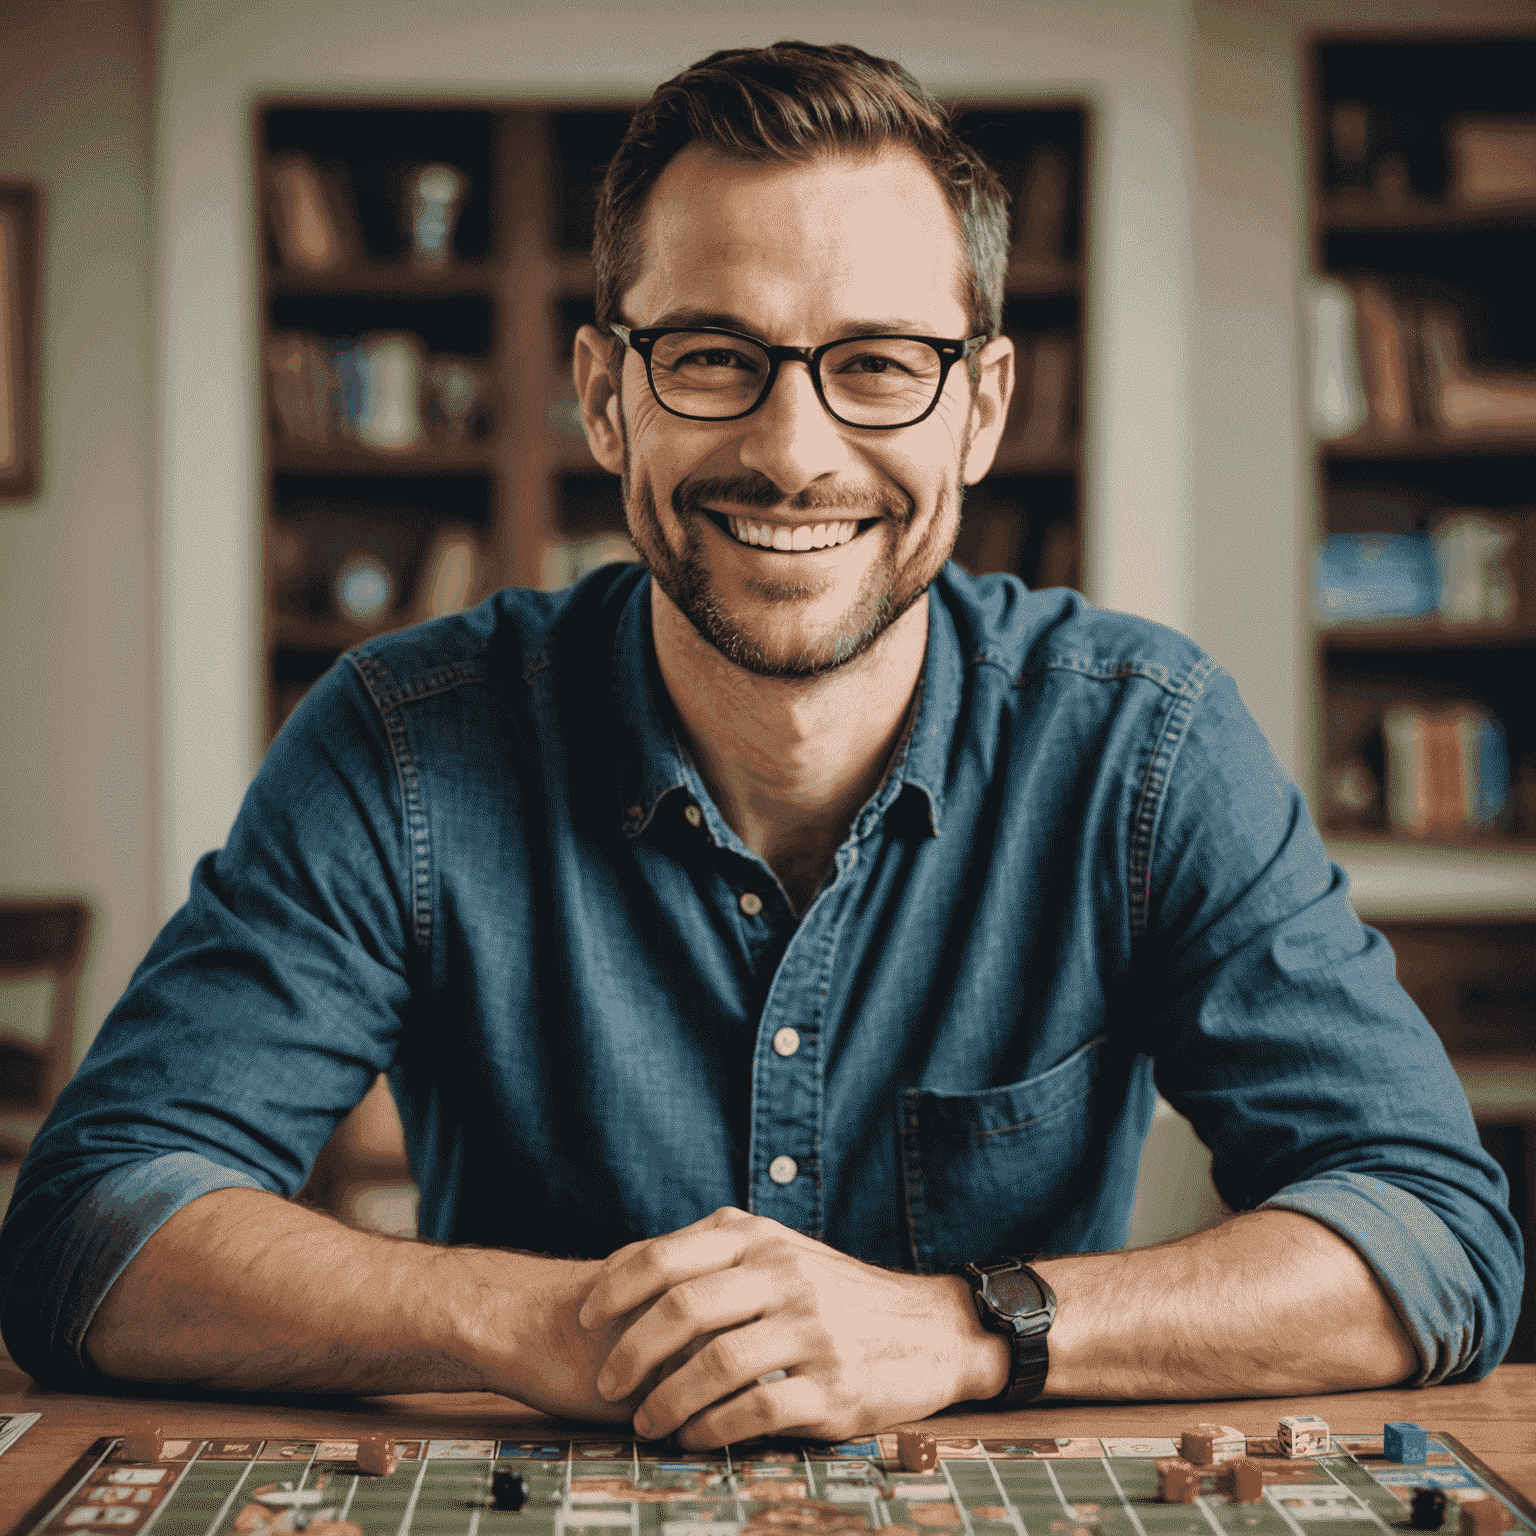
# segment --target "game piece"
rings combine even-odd
[[[164,1443],[163,1431],[158,1426],[151,1424],[142,1424],[124,1435],[118,1456],[124,1460],[140,1462],[156,1462],[160,1459]]]
[[[1458,1536],[1500,1536],[1505,1524],[1505,1512],[1503,1506],[1494,1498],[1485,1496],[1478,1498],[1465,1499],[1461,1502],[1458,1532]]]
[[[397,1463],[395,1441],[393,1435],[381,1434],[370,1434],[359,1437],[356,1458],[356,1463],[360,1472],[380,1476],[389,1476],[395,1471]]]
[[[1332,1446],[1329,1425],[1317,1415],[1296,1415],[1283,1417],[1279,1420],[1278,1437],[1282,1454],[1293,1458],[1329,1454]]]
[[[1183,1458],[1159,1458],[1154,1463],[1158,1478],[1158,1498],[1164,1502],[1188,1504],[1199,1494],[1202,1485],[1199,1469]]]
[[[1196,1466],[1215,1465],[1246,1454],[1246,1435],[1228,1426],[1202,1423],[1184,1431],[1181,1438],[1181,1456]]]
[[[1430,1487],[1421,1487],[1413,1490],[1410,1523],[1417,1530],[1440,1530],[1445,1522],[1448,1498],[1444,1489]]]
[[[498,1510],[518,1511],[522,1509],[530,1497],[530,1486],[526,1477],[507,1468],[493,1472],[491,1488],[493,1507]]]
[[[1405,1421],[1389,1421],[1383,1427],[1383,1453],[1387,1459],[1406,1464],[1425,1464],[1427,1452],[1427,1438],[1425,1430],[1416,1424]]]
[[[929,1472],[935,1469],[938,1463],[937,1442],[933,1434],[923,1431],[902,1429],[897,1434],[899,1459],[903,1470],[909,1473]]]
[[[1263,1481],[1261,1464],[1244,1456],[1233,1459],[1223,1465],[1219,1489],[1232,1502],[1252,1503],[1261,1499],[1263,1495]]]

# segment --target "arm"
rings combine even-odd
[[[725,1210],[681,1233],[633,1246],[612,1257],[579,1314],[586,1325],[609,1334],[623,1315],[653,1299],[655,1304],[625,1331],[607,1361],[598,1387],[616,1402],[644,1395],[635,1423],[641,1436],[662,1436],[680,1428],[683,1445],[700,1448],[772,1433],[803,1433],[835,1441],[928,1415],[956,1401],[988,1400],[1007,1383],[1008,1346],[979,1325],[968,1285],[956,1276],[910,1276],[872,1268],[767,1220]],[[1288,1212],[1262,1210],[1177,1242],[1151,1249],[1041,1260],[1035,1265],[1057,1291],[1059,1307],[1051,1335],[1047,1397],[1200,1399],[1384,1386],[1403,1380],[1416,1363],[1415,1351],[1371,1271],[1350,1246],[1316,1221]],[[645,1383],[696,1341],[704,1346],[645,1395]],[[761,1383],[758,1378],[782,1369],[786,1379]]]
[[[229,1187],[205,1194],[173,1215],[151,1235],[103,1299],[85,1338],[85,1355],[108,1377],[230,1390],[365,1393],[493,1390],[554,1414],[625,1420],[635,1405],[602,1400],[592,1387],[597,1368],[624,1325],[591,1335],[576,1324],[576,1309],[602,1265],[393,1239],[348,1228],[328,1217],[263,1191]]]

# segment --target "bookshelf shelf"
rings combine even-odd
[[[1317,815],[1325,830],[1395,857],[1420,857],[1430,832],[1445,849],[1521,867],[1536,864],[1536,560],[1536,306],[1528,276],[1536,257],[1536,184],[1519,168],[1536,119],[1536,31],[1522,35],[1316,36],[1311,43],[1310,137],[1316,265],[1347,288],[1367,424],[1351,435],[1317,444],[1322,583],[1329,611],[1436,609],[1432,618],[1322,624],[1314,631],[1322,749]],[[1520,888],[1536,911],[1536,877]],[[1417,879],[1425,870],[1408,863],[1401,878]]]
[[[502,280],[501,268],[495,262],[483,261],[457,261],[439,269],[426,269],[405,264],[371,261],[321,273],[285,270],[274,271],[268,279],[270,295],[340,297],[413,297],[490,295]]]
[[[1477,650],[1492,648],[1536,647],[1536,623],[1503,624],[1481,623],[1451,626],[1435,618],[1415,624],[1376,625],[1372,624],[1338,625],[1321,628],[1317,632],[1318,641],[1324,647],[1338,651],[1436,651]]]
[[[1504,201],[1481,203],[1415,201],[1398,204],[1368,200],[1330,200],[1324,208],[1321,224],[1326,234],[1393,234],[1414,235],[1445,232],[1474,232],[1493,229],[1522,228],[1536,223],[1536,197],[1514,197]]]
[[[1421,429],[1399,436],[1388,436],[1367,431],[1323,442],[1319,449],[1324,459],[1378,461],[1519,455],[1536,457],[1536,434],[1524,432],[1482,432],[1451,435]]]
[[[308,448],[286,443],[271,450],[268,461],[273,471],[292,474],[366,478],[378,476],[490,474],[497,464],[496,444],[490,438],[457,445],[428,445],[397,449],[376,449],[336,446]]]

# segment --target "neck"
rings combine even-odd
[[[803,911],[825,877],[857,811],[879,786],[901,737],[920,675],[926,647],[928,597],[918,600],[863,656],[824,676],[807,680],[765,679],[743,671],[705,641],[654,581],[651,586],[653,635],[659,667],[697,765],[722,816],[745,845],[763,858],[780,882],[796,912]]]

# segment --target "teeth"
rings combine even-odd
[[[851,540],[857,530],[857,521],[850,520],[812,525],[797,525],[792,528],[784,524],[754,523],[744,518],[732,516],[727,519],[733,536],[741,543],[783,551],[806,551],[838,546]]]

